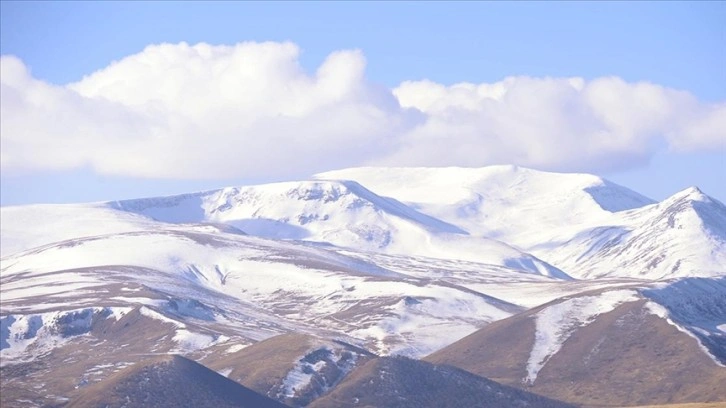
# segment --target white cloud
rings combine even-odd
[[[674,150],[726,148],[726,104],[701,104],[687,93],[644,82],[628,83],[617,77],[598,78],[589,82],[579,78],[545,78],[511,77],[493,84],[457,84],[447,87],[427,81],[404,82],[393,91],[403,106],[417,108],[427,114],[427,122],[403,136],[400,141],[402,147],[380,161],[386,163],[454,165],[477,165],[483,162],[514,163],[549,169],[598,171],[628,167],[643,162],[664,144]],[[448,145],[453,150],[453,155],[440,154],[441,148]]]
[[[690,94],[649,83],[628,83],[616,77],[599,79],[510,77],[494,84],[460,84],[446,86],[428,81],[404,82],[392,91],[365,80],[365,59],[360,51],[343,50],[330,54],[313,75],[299,67],[299,48],[293,43],[241,43],[233,46],[189,45],[183,43],[154,45],[87,76],[77,83],[61,86],[34,79],[20,59],[6,55],[1,58],[0,127],[2,171],[62,169],[90,166],[102,173],[131,176],[177,178],[295,177],[333,168],[366,164],[479,166],[495,163],[512,163],[546,169],[591,171],[624,168],[644,162],[662,145],[677,151],[726,149],[726,103],[714,104],[701,103]]]

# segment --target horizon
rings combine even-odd
[[[462,169],[481,170],[494,167],[512,167],[536,172],[575,175],[589,175],[597,177],[604,181],[614,183],[619,186],[637,193],[658,203],[668,199],[689,189],[696,189],[706,195],[723,203],[723,201],[696,185],[686,186],[661,199],[656,199],[631,188],[627,186],[613,181],[604,177],[589,173],[585,173],[553,171],[545,171],[523,166],[508,164],[498,164],[492,165],[475,167],[457,166],[432,166],[428,167],[416,166],[366,166],[332,169],[313,174],[306,178],[292,179],[285,179],[255,183],[239,184],[228,184],[181,191],[170,190],[170,192],[163,194],[154,194],[153,191],[149,191],[150,194],[131,197],[119,197],[84,201],[66,202],[43,202],[1,205],[7,207],[27,205],[80,204],[102,203],[151,198],[159,198],[180,196],[190,194],[197,194],[221,190],[226,188],[247,187],[254,187],[280,183],[289,183],[322,181],[335,180],[337,179],[316,179],[317,174],[365,168],[378,169]],[[369,188],[364,184],[362,184],[364,188]]]
[[[181,194],[218,188],[308,179],[316,173],[350,167],[479,167],[507,164],[544,171],[593,174],[658,201],[693,186],[721,202],[726,201],[726,100],[725,3],[698,2],[610,3],[290,3],[158,2],[146,3],[24,2],[0,2],[2,70],[0,206],[40,203],[83,203]]]

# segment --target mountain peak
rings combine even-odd
[[[674,194],[668,198],[663,201],[664,203],[687,202],[702,202],[709,203],[714,202],[712,198],[706,194],[696,186],[691,186]]]

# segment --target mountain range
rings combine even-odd
[[[693,186],[659,202],[594,175],[551,173],[513,166],[478,168],[352,168],[314,175],[308,180],[226,188],[183,195],[80,204],[0,207],[0,403],[4,406],[123,406],[178,406],[180,399],[225,406],[558,406],[628,406],[685,402],[725,402],[726,364],[726,206]]]

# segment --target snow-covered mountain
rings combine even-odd
[[[208,310],[202,323],[228,324],[250,340],[264,338],[264,328],[271,330],[271,334],[294,330],[352,335],[374,351],[388,353],[395,351],[415,356],[423,355],[491,321],[505,317],[520,310],[517,306],[445,281],[408,275],[332,251],[298,243],[276,241],[217,231],[203,231],[194,226],[165,228],[161,226],[153,231],[142,231],[73,239],[20,252],[2,259],[3,310],[15,310],[7,317],[20,322],[20,314],[40,313],[57,308],[64,303],[87,307],[130,306],[138,304],[156,307],[161,312],[180,313],[169,309],[169,301],[193,299]],[[522,275],[521,279],[552,280],[548,278],[503,268],[494,272],[506,279],[508,274]],[[436,331],[445,327],[448,334],[443,336]],[[108,293],[99,299],[99,292]]]
[[[335,178],[356,180],[384,196],[393,197],[420,211],[457,226],[471,234],[500,240],[537,257],[576,278],[598,277],[652,279],[697,276],[718,276],[726,273],[726,206],[692,187],[658,203],[626,188],[592,175],[551,173],[511,166],[493,166],[485,168],[354,168],[318,174],[318,178]]]
[[[720,276],[726,274],[726,206],[702,193],[696,188],[689,188],[659,203],[620,213],[605,225],[583,230],[555,250],[547,259],[575,275],[583,278],[604,277],[628,277],[656,279],[704,276]],[[535,254],[541,251],[531,249]]]
[[[515,166],[491,166],[482,168],[354,168],[318,174],[315,178],[355,180],[383,196],[392,197],[421,211],[457,226],[474,235],[483,235],[525,248],[569,236],[573,231],[597,224],[599,220],[606,219],[614,212],[641,207],[654,201],[618,185],[589,174],[568,174],[544,172]]]
[[[504,243],[482,236],[472,236],[458,227],[422,213],[391,198],[382,197],[353,181],[339,180],[322,180],[318,181],[291,182],[225,189],[187,195],[122,201],[109,204],[112,208],[148,216],[156,220],[173,223],[188,222],[205,222],[222,223],[236,227],[252,235],[275,239],[304,240],[360,250],[394,254],[465,260],[501,265],[558,278],[569,279],[566,274],[531,255],[520,251]]]
[[[718,379],[726,353],[726,300],[726,206],[693,187],[659,203],[593,175],[547,173],[510,165],[481,168],[355,168],[319,174],[311,180],[226,188],[182,195],[85,204],[0,207],[0,347],[3,407],[17,397],[42,405],[66,401],[77,387],[97,382],[126,367],[142,362],[144,353],[178,353],[237,377],[232,379],[283,403],[305,406],[330,391],[353,369],[343,357],[355,349],[358,356],[401,355],[418,358],[443,349],[458,366],[512,385],[530,387],[569,402],[583,402],[569,394],[551,392],[558,387],[577,393],[555,381],[563,367],[585,370],[595,359],[575,351],[562,354],[576,338],[604,339],[619,331],[605,316],[640,325],[644,332],[670,336],[657,342],[693,342],[679,361],[708,361]],[[315,347],[280,355],[279,371],[247,372],[254,356],[272,353],[242,350],[270,337],[289,340],[268,343],[283,346],[315,337]],[[456,342],[469,334],[464,349],[488,348],[493,370],[480,373],[464,364]],[[25,377],[28,373],[55,393],[39,397]],[[42,366],[66,365],[67,376],[58,379]],[[89,361],[80,357],[92,346],[101,353]],[[267,390],[244,382],[253,377],[269,385]],[[643,319],[632,321],[615,311],[632,312]],[[326,383],[295,388],[296,380]],[[696,387],[692,394],[718,395]],[[697,401],[691,394],[674,400]],[[243,366],[218,366],[234,360]],[[500,327],[518,327],[516,335]],[[605,356],[598,364],[608,368]]]

